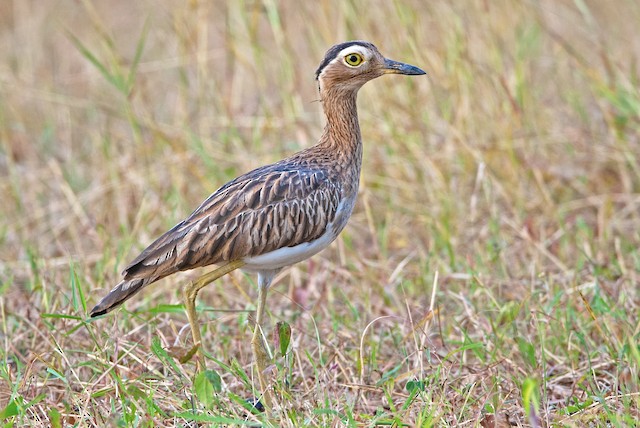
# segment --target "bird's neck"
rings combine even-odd
[[[362,143],[356,104],[357,95],[357,91],[337,91],[325,90],[321,92],[321,99],[326,119],[326,125],[321,139],[319,144],[325,147],[344,164],[356,168],[359,174],[362,157]]]
[[[326,120],[326,125],[320,143],[316,146],[322,153],[322,157],[329,161],[328,165],[333,171],[335,178],[341,181],[343,196],[348,200],[354,201],[357,196],[359,184],[363,150],[356,103],[356,91],[326,90],[320,92]]]

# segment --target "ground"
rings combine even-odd
[[[623,427],[638,424],[640,399],[640,90],[639,3],[632,1],[398,1],[238,2],[6,0],[0,4],[0,334],[0,418],[6,426],[184,426],[209,425],[318,426]],[[365,149],[359,200],[349,226],[328,250],[281,273],[270,292],[265,332],[276,358],[270,375],[280,410],[269,413],[252,412],[255,380],[250,345],[256,278],[237,271],[201,292],[198,302],[209,371],[196,376],[194,359],[179,361],[192,344],[181,300],[181,286],[203,271],[175,275],[148,288],[111,315],[88,320],[88,310],[118,282],[122,268],[155,238],[191,212],[211,192],[235,176],[315,143],[324,125],[313,74],[328,46],[350,39],[369,39],[389,58],[414,64],[428,72],[426,77],[386,76],[364,86],[358,102]]]

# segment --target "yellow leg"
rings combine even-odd
[[[272,272],[260,272],[258,276],[258,304],[256,314],[253,336],[251,341],[253,354],[256,365],[257,374],[262,392],[262,402],[266,409],[270,409],[272,402],[269,385],[264,376],[266,369],[270,363],[271,359],[266,346],[262,329],[262,324],[264,317],[268,289],[271,282],[277,271]]]
[[[244,265],[244,262],[238,260],[229,263],[214,270],[202,276],[196,280],[185,285],[183,291],[184,303],[190,326],[194,343],[194,347],[198,347],[198,359],[197,370],[203,370],[206,366],[204,356],[202,349],[200,327],[198,323],[195,305],[195,300],[200,289],[201,289],[217,279]]]

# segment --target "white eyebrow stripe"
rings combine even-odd
[[[371,59],[372,55],[371,51],[367,48],[363,46],[359,45],[352,45],[340,51],[336,58],[337,59],[341,59],[351,53],[359,53],[366,61]]]

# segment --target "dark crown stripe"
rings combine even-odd
[[[316,71],[316,81],[323,70],[331,61],[335,59],[340,52],[344,49],[354,45],[362,46],[367,48],[371,46],[369,43],[362,41],[349,41],[333,46],[326,54],[323,60]]]

